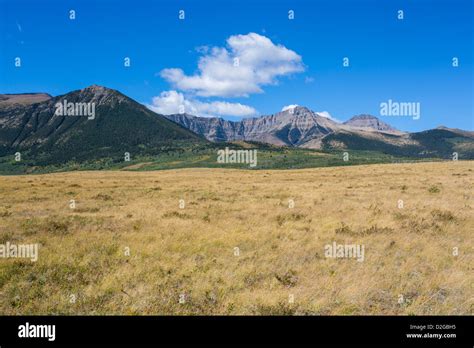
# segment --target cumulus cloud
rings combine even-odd
[[[293,104],[285,106],[280,110],[283,112],[287,110],[293,109],[299,106],[298,104]]]
[[[181,93],[174,90],[162,92],[159,96],[153,97],[151,105],[147,105],[148,108],[160,114],[172,114],[185,113],[203,117],[220,116],[236,116],[245,117],[257,115],[257,111],[252,107],[238,103],[232,103],[220,101],[209,102],[209,103],[200,101],[195,99],[188,99]]]
[[[338,121],[340,120],[334,118],[330,113],[326,111],[321,111],[323,112],[317,112],[315,113],[319,115],[319,116],[327,118],[332,120],[333,121],[340,123],[342,121]]]
[[[210,97],[240,97],[255,93],[263,93],[262,86],[276,84],[279,77],[303,71],[304,69],[301,56],[282,45],[276,44],[266,37],[255,33],[250,33],[246,35],[235,35],[228,38],[226,47],[201,47],[199,51],[204,55],[199,58],[197,74],[187,76],[182,69],[178,68],[163,69],[159,75],[172,84],[175,89],[193,93],[199,96]]]
[[[320,111],[322,112],[315,112],[315,114],[320,115],[318,116],[324,117],[336,122],[341,123],[341,121],[333,117],[332,116],[329,112],[325,111]],[[299,106],[298,104],[292,104],[284,106],[281,110],[282,112],[293,109]]]

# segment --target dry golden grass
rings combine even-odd
[[[0,258],[0,314],[417,314],[474,314],[474,269],[473,162],[457,162],[360,166],[286,171],[254,171],[207,169],[193,169],[150,172],[78,172],[32,176],[0,177],[0,243],[41,243],[38,262]],[[365,245],[365,260],[325,258],[324,246],[333,242]],[[76,209],[70,209],[68,202],[76,199]],[[400,198],[404,203],[404,209],[397,208]],[[459,256],[453,256],[453,248],[459,248]],[[289,199],[294,200],[295,208],[289,208]],[[185,202],[184,210],[179,207],[180,198]],[[185,302],[178,303],[183,293]],[[234,255],[237,247],[241,255]]]

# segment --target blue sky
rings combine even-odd
[[[469,0],[410,0],[406,1],[346,0],[291,0],[172,1],[158,0],[142,1],[82,0],[72,1],[0,0],[0,93],[46,92],[55,95],[97,84],[116,89],[140,102],[164,111],[176,100],[201,114],[219,114],[231,120],[234,112],[242,116],[276,113],[285,105],[296,104],[306,106],[316,111],[328,111],[334,118],[345,121],[355,114],[367,113],[379,116],[381,103],[390,100],[404,102],[420,102],[421,118],[384,116],[380,118],[402,130],[417,131],[442,125],[474,130],[473,101],[473,2]],[[242,54],[241,70],[231,70],[222,62]],[[452,67],[452,57],[459,57],[459,67]],[[178,10],[185,10],[185,20],[178,19]],[[404,20],[397,19],[397,10],[404,10]],[[130,57],[131,67],[124,67],[124,57]],[[349,57],[350,67],[343,67],[343,57]],[[199,70],[198,62],[207,61],[207,68]],[[15,57],[21,57],[21,68],[15,67]],[[163,74],[173,68],[180,69],[181,73]],[[69,10],[75,10],[76,20],[69,19]],[[288,10],[293,10],[295,18],[288,20]],[[206,80],[211,86],[199,88]],[[215,88],[226,81],[224,89]]]

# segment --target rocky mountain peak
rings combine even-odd
[[[86,90],[91,92],[100,93],[111,92],[115,90],[106,87],[95,84],[94,84],[82,89],[82,91],[86,91]]]
[[[80,101],[83,102],[95,103],[96,107],[100,105],[104,105],[107,104],[114,107],[115,106],[126,100],[131,101],[128,97],[113,89],[94,84],[88,87],[68,93],[64,95],[55,98],[61,101],[65,99],[66,100],[72,102]]]
[[[398,132],[396,129],[372,115],[366,114],[360,114],[362,115],[357,115],[353,117],[347,121],[343,124],[355,127],[369,129],[386,132]]]
[[[290,115],[295,116],[303,116],[312,115],[315,113],[306,107],[302,106],[292,106],[291,107],[285,108],[286,109],[282,111],[278,114]]]

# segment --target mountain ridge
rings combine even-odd
[[[280,146],[286,146],[320,150],[381,150],[392,154],[425,157],[430,156],[447,158],[454,152],[459,151],[470,158],[474,158],[474,132],[444,127],[441,133],[435,129],[418,132],[406,132],[398,130],[374,116],[365,114],[357,115],[342,123],[337,122],[305,107],[297,106],[274,114],[251,118],[247,118],[240,121],[229,121],[216,117],[208,118],[185,114],[164,115],[164,116],[213,142],[228,141],[255,141]]]
[[[208,118],[185,114],[173,114],[164,116],[213,142],[224,141],[258,141],[275,145],[321,149],[322,145],[321,140],[327,135],[335,133],[347,132],[360,134],[364,136],[373,137],[369,132],[379,132],[380,136],[391,135],[402,135],[407,133],[399,131],[371,115],[358,115],[345,122],[340,123],[302,106],[297,106],[274,114],[244,119],[240,121],[230,121],[215,117]]]
[[[205,118],[187,114],[181,114],[163,115],[166,117],[202,135],[211,141],[236,141],[240,140],[255,141],[259,141],[276,145],[298,146],[309,140],[316,135],[328,134],[334,129],[339,128],[338,123],[311,110],[305,107],[296,107],[273,114],[250,118],[246,118],[240,121],[229,121],[219,117]]]

